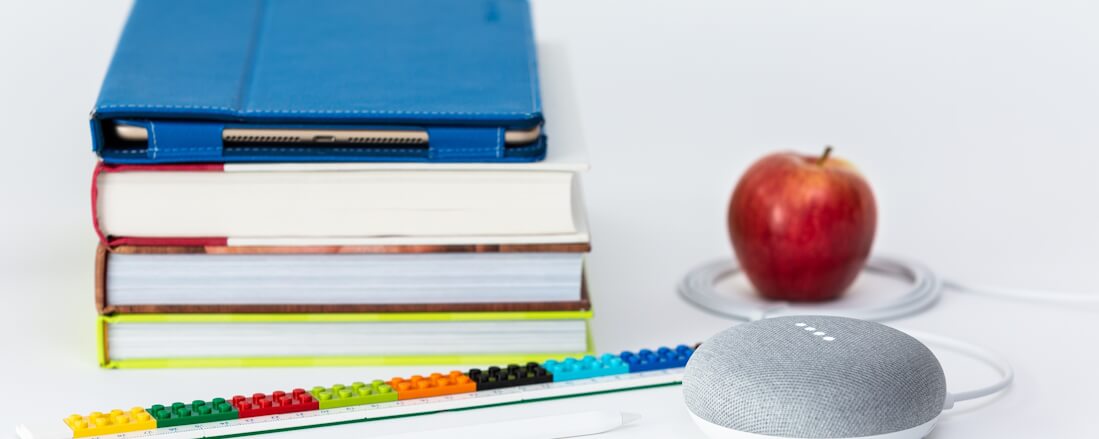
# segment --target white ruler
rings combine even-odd
[[[650,387],[681,383],[684,368],[669,369],[548,383],[409,400],[249,418],[105,435],[92,437],[96,439],[137,439],[141,438],[174,439],[214,437],[275,432],[279,430],[321,427],[329,425],[378,420],[399,416],[421,415],[447,411],[528,402]],[[52,423],[37,425],[20,425],[15,429],[20,439],[73,439],[72,430],[59,418]]]

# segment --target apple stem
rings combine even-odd
[[[826,145],[824,150],[822,154],[817,163],[819,165],[823,165],[825,162],[829,157],[833,149],[834,148],[830,145]]]

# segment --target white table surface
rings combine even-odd
[[[827,142],[862,169],[876,191],[880,213],[876,250],[920,260],[952,279],[1022,288],[1099,292],[1099,25],[1099,3],[1083,1],[739,1],[735,2],[554,0],[535,3],[536,29],[541,46],[567,57],[593,167],[585,182],[594,237],[590,271],[596,314],[594,336],[599,350],[610,351],[701,340],[733,323],[694,310],[673,293],[678,278],[695,263],[730,254],[723,223],[728,193],[740,172],[755,158],[779,148],[816,152]],[[2,125],[0,293],[6,310],[0,326],[1,429],[23,421],[146,403],[423,372],[425,368],[349,368],[103,371],[95,365],[92,288],[94,236],[90,224],[88,187],[92,165],[87,118],[129,5],[116,1],[5,3],[0,11],[0,119]],[[1018,370],[1017,383],[1008,395],[947,414],[931,437],[1098,437],[1099,308],[998,300],[948,292],[937,308],[897,324],[960,338],[1004,353]],[[616,409],[641,413],[642,421],[607,437],[700,437],[689,422],[677,387],[668,388],[483,410],[476,419],[488,421],[593,409]],[[323,432],[331,438],[457,425],[466,414],[334,427]],[[944,359],[951,388],[978,386],[992,377],[973,361]],[[284,437],[315,437],[308,430]]]

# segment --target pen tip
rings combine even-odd
[[[621,415],[622,421],[622,425],[630,424],[640,419],[642,415],[635,413],[622,412]]]

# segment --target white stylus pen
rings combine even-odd
[[[376,439],[450,438],[503,439],[552,439],[584,436],[606,432],[635,421],[641,417],[637,414],[606,411],[589,411],[569,414],[538,417],[433,430],[376,437]]]

